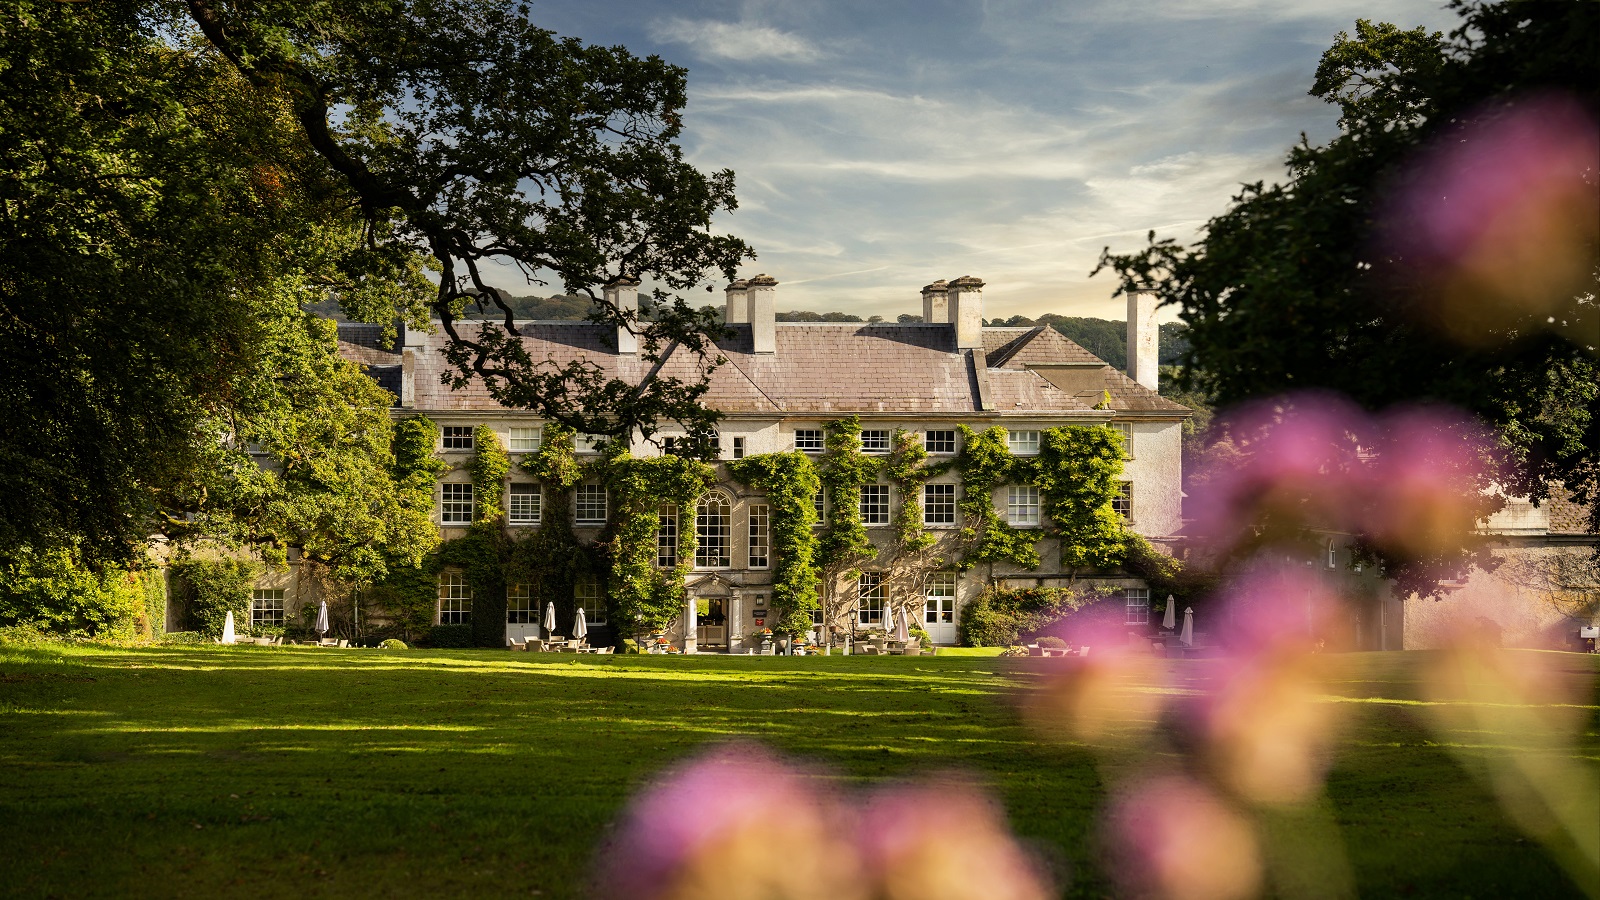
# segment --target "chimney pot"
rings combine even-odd
[[[1127,289],[1127,372],[1130,378],[1153,392],[1159,389],[1159,329],[1156,323],[1157,294],[1149,286],[1132,286]]]
[[[739,324],[749,322],[748,292],[749,282],[743,279],[738,279],[729,284],[725,291],[726,300],[725,313],[725,324]]]
[[[933,324],[945,324],[950,322],[947,292],[947,283],[943,280],[939,280],[923,287],[922,291],[923,315],[923,322]]]
[[[603,298],[620,313],[632,313],[632,319],[637,323],[639,280],[624,276],[620,276],[603,286]],[[618,324],[617,329],[618,354],[636,354],[638,350],[638,339],[636,334],[623,324]]]
[[[752,337],[752,351],[757,354],[772,354],[776,352],[775,341],[775,296],[778,280],[764,274],[759,274],[748,280],[747,286],[748,306]]]
[[[982,289],[986,284],[980,279],[969,275],[950,280],[947,286],[947,292],[950,320],[954,326],[958,349],[979,349],[983,347],[982,337],[983,315]]]

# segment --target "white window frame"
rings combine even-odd
[[[1040,527],[1041,517],[1038,488],[1030,485],[1010,485],[1007,490],[1007,523],[1013,527]]]
[[[749,506],[747,515],[748,525],[748,536],[747,551],[748,567],[752,569],[767,569],[770,565],[770,507],[765,504],[754,504]]]
[[[824,489],[820,488],[814,493],[812,500],[813,505],[816,515],[816,520],[815,527],[820,527],[825,524],[827,504],[826,503],[826,494]]]
[[[672,568],[678,564],[679,507],[674,504],[663,504],[658,507],[657,552],[657,566],[663,568]]]
[[[472,604],[472,591],[465,574],[461,572],[443,572],[439,574],[438,587],[438,603],[436,613],[436,623],[441,625],[458,624],[467,624],[470,620]]]
[[[1133,485],[1131,481],[1119,481],[1118,486],[1118,493],[1112,500],[1112,509],[1126,521],[1132,522],[1134,513],[1133,492]]]
[[[1015,430],[1007,429],[1007,443],[1008,449],[1013,455],[1024,456],[1030,456],[1039,454],[1041,432],[1037,430]]]
[[[472,483],[442,483],[441,487],[440,502],[440,522],[444,525],[471,525],[474,519],[475,500]]]
[[[609,496],[605,486],[596,484],[580,484],[574,493],[574,521],[576,525],[586,526],[605,525],[609,514]],[[598,517],[594,514],[598,508]]]
[[[957,592],[957,573],[952,571],[930,573],[924,591],[924,625],[933,624],[954,624],[955,608],[955,600]],[[940,621],[937,617],[943,613],[949,616],[948,622]],[[948,603],[940,603],[944,599]]]
[[[880,526],[889,525],[892,520],[892,491],[890,485],[861,485],[859,508],[863,526]]]
[[[285,603],[286,593],[285,589],[258,589],[253,590],[248,619],[250,627],[282,627],[285,622]]]
[[[534,624],[538,622],[537,610],[532,598],[528,583],[507,583],[506,593],[507,624]]]
[[[574,598],[576,606],[584,608],[586,625],[595,626],[607,625],[606,608],[600,588],[598,576],[592,574],[580,575],[574,585]]]
[[[1123,448],[1125,456],[1128,460],[1134,458],[1134,435],[1131,422],[1110,422],[1110,427],[1121,433],[1123,440]]]
[[[695,523],[697,543],[695,557],[695,569],[724,569],[732,566],[732,504],[729,498],[719,491],[713,491],[699,499],[695,508]]]
[[[861,432],[861,448],[863,453],[889,453],[892,448],[892,432],[887,429],[866,429]]]
[[[508,442],[510,452],[536,452],[542,447],[542,427],[513,426],[509,429]]]
[[[443,426],[441,433],[441,448],[446,451],[470,451],[474,449],[474,428],[470,426]]]
[[[606,440],[605,436],[582,433],[574,435],[574,452],[580,454],[595,454],[600,452],[598,444]]]
[[[825,435],[823,429],[796,429],[794,433],[795,450],[807,453],[822,453],[825,449]]]
[[[937,429],[924,432],[924,449],[927,454],[953,454],[957,452],[958,431]]]
[[[874,572],[862,572],[858,578],[858,591],[857,620],[859,625],[869,627],[873,626],[887,628],[887,608],[886,595],[882,573]]]
[[[743,436],[735,436],[731,438],[732,456],[733,459],[743,459],[746,455],[746,438]]]
[[[923,507],[924,525],[930,527],[954,527],[957,523],[957,514],[956,485],[952,483],[932,483],[924,485],[922,503]]]
[[[1150,592],[1148,588],[1129,588],[1122,590],[1125,602],[1125,625],[1148,625],[1150,621],[1151,606],[1150,601]]]
[[[539,525],[542,517],[542,489],[538,483],[512,483],[508,488],[508,502],[507,506],[508,524],[515,525]]]

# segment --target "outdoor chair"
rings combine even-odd
[[[1045,655],[1044,649],[1037,644],[1025,645],[1028,651],[1028,655],[1034,657],[1041,657]]]
[[[515,651],[524,651],[527,649],[527,645],[525,641],[518,641],[515,639],[508,636],[506,640],[508,649]]]
[[[1077,656],[1083,657],[1089,655],[1090,647],[1088,646],[1083,646],[1078,649]]]
[[[546,649],[543,640],[538,638],[529,637],[521,649],[528,652],[542,652]]]
[[[922,647],[918,644],[908,644],[903,651],[903,655],[908,656],[918,656],[922,655]]]

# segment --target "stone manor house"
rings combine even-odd
[[[761,275],[726,288],[726,319],[735,334],[714,347],[729,362],[714,371],[703,403],[722,412],[718,449],[722,459],[780,451],[822,452],[825,422],[859,415],[864,453],[887,453],[896,428],[917,434],[934,463],[959,451],[960,424],[978,431],[1002,425],[1014,455],[1036,453],[1042,430],[1065,425],[1111,425],[1122,432],[1128,453],[1118,511],[1157,547],[1170,546],[1181,526],[1180,435],[1190,410],[1158,395],[1155,297],[1140,292],[1129,297],[1129,372],[1118,371],[1049,327],[984,327],[981,280],[968,276],[922,289],[922,324],[776,323],[777,280]],[[766,499],[717,466],[718,484],[691,509],[663,509],[661,547],[670,548],[674,529],[697,528],[699,548],[687,585],[690,601],[670,637],[685,650],[741,652],[765,623],[773,560]],[[541,422],[529,412],[501,407],[477,383],[454,392],[441,384],[443,335],[407,329],[393,350],[380,346],[378,325],[340,326],[341,349],[396,395],[395,416],[426,415],[443,429],[438,453],[455,467],[441,477],[435,515],[444,539],[460,537],[473,519],[473,485],[461,465],[471,456],[474,427],[488,424],[515,461],[541,445]],[[858,578],[839,577],[833,591],[852,600],[848,615],[858,627],[882,627],[886,610],[908,606],[936,643],[955,643],[963,606],[993,582],[1015,587],[1068,583],[1048,539],[1036,571],[986,563],[966,572],[931,571],[905,583],[865,562]],[[518,322],[524,344],[534,360],[586,360],[619,378],[696,377],[692,355],[669,348],[660,363],[646,361],[628,330],[587,322]],[[514,463],[502,497],[509,530],[537,529],[557,516],[570,517],[580,541],[597,539],[611,509],[603,485],[578,485],[570,509],[549,509],[540,487]],[[928,481],[921,497],[925,527],[948,544],[961,524],[959,475],[952,471]],[[891,524],[902,500],[886,479],[862,491],[861,514],[871,540],[886,550],[894,539]],[[1016,484],[995,490],[995,509],[1014,526],[1039,526],[1041,514],[1037,488]],[[439,580],[438,623],[461,622],[471,615],[472,593],[463,576],[446,570]],[[1151,599],[1144,583],[1122,573],[1101,573],[1093,582],[1123,593],[1129,624],[1147,623]],[[538,634],[541,613],[534,598],[507,596],[507,637]],[[596,644],[610,636],[599,582],[579,582],[574,603],[585,607]],[[290,576],[268,575],[256,596],[265,609],[296,604]],[[637,309],[637,287],[625,282],[607,287],[610,300]],[[640,441],[629,449],[638,457],[663,452],[657,445]],[[578,453],[594,451],[580,434]]]

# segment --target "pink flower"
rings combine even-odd
[[[1146,780],[1119,791],[1112,802],[1103,828],[1111,863],[1108,868],[1126,895],[1171,900],[1234,900],[1256,896],[1262,883],[1260,850],[1250,821],[1204,784],[1182,776],[1169,775]]]

